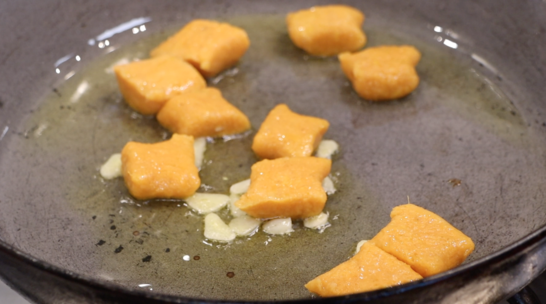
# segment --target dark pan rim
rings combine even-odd
[[[526,253],[524,249],[534,247],[538,243],[546,238],[546,224],[523,238],[500,250],[489,255],[440,274],[425,278],[421,280],[380,290],[344,296],[325,298],[288,300],[282,301],[248,301],[226,300],[216,300],[176,296],[169,294],[126,288],[116,284],[91,278],[85,275],[75,273],[36,258],[15,248],[0,239],[0,251],[30,266],[54,276],[65,279],[86,287],[91,287],[99,291],[110,293],[118,293],[142,299],[159,300],[168,303],[193,303],[197,301],[201,303],[303,303],[311,301],[317,303],[323,303],[342,302],[347,303],[374,300],[430,286],[473,271],[482,266],[489,266]]]

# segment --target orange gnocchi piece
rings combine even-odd
[[[174,57],[165,56],[156,58],[134,62],[127,64],[114,67],[115,72],[120,90],[126,102],[135,110],[143,114],[148,115],[157,113],[167,100],[183,92],[198,88],[202,88],[206,87],[206,82],[196,69],[188,63]]]
[[[422,279],[420,275],[411,269],[411,267],[375,246],[374,244],[368,242],[363,244],[359,252],[349,260],[339,265],[309,282],[305,286],[308,290],[323,297],[327,297],[345,295],[375,290],[398,285],[417,280]]]
[[[376,246],[411,266],[419,274],[426,277],[446,271],[460,265],[474,249],[474,244],[471,239],[439,216],[413,204],[406,204],[394,208],[391,213],[391,222],[384,228],[371,240]]]
[[[153,144],[130,142],[126,144],[122,151],[122,170],[125,183],[131,195],[138,199],[167,198],[177,198],[181,199],[193,195],[200,185],[200,180],[197,168],[194,161],[194,152],[193,137],[185,135],[174,134],[170,140]]]
[[[169,100],[159,112],[157,118],[161,125],[174,133],[190,135],[197,137],[203,137],[210,136],[215,137],[243,132],[250,128],[250,123],[247,117],[239,110],[223,98],[221,92],[215,88],[206,88],[201,90],[196,90],[180,95]]]
[[[223,70],[232,66],[244,55],[250,44],[247,33],[243,29],[224,23],[208,20],[197,19],[190,22],[174,35],[154,49],[150,53],[151,57],[155,57],[163,55],[170,55],[178,57],[192,64],[206,77],[210,77],[214,76]]]
[[[346,75],[352,83],[354,89],[362,98],[374,101],[392,100],[406,96],[416,89],[419,83],[419,77],[415,69],[421,57],[420,52],[415,48],[411,46],[381,46],[366,49],[357,53],[343,53],[338,56],[343,70]]]
[[[293,112],[284,104],[280,104],[270,111],[253,140],[252,148],[258,157],[268,159],[272,159],[282,157],[301,157],[310,156],[318,146],[329,126],[329,122],[323,119],[314,117],[301,115]]]
[[[317,56],[330,56],[349,51],[355,51],[363,47],[366,42],[366,37],[361,28],[364,21],[364,17],[363,13],[356,9],[345,5],[329,5],[325,6],[318,6],[288,14],[286,19],[289,35],[294,44],[308,53]]]
[[[329,174],[331,167],[331,161],[323,158],[309,157],[297,157],[293,158],[283,158],[272,160],[263,160],[252,165],[251,182],[248,190],[235,204],[236,206],[250,215],[257,218],[289,217],[295,219],[306,218],[320,214],[327,200],[327,196],[322,186],[322,181]]]

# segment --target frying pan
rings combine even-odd
[[[293,46],[287,36],[282,16],[290,11],[326,3],[322,1],[25,1],[0,2],[0,71],[0,274],[5,281],[35,303],[170,303],[256,301],[408,303],[494,303],[517,292],[545,269],[546,210],[544,206],[546,109],[542,90],[546,81],[546,4],[542,1],[383,1],[341,1],[365,11],[368,46],[387,44],[413,44],[424,54],[417,68],[422,81],[416,91],[402,100],[383,103],[365,102],[354,93],[334,58],[311,58]],[[339,142],[342,151],[333,159],[333,174],[338,192],[329,198],[326,208],[333,224],[322,233],[303,229],[299,223],[291,236],[269,236],[261,232],[228,245],[209,242],[202,235],[202,218],[189,210],[181,201],[134,201],[126,191],[122,180],[106,181],[99,178],[98,167],[128,141],[157,142],[170,136],[152,117],[143,117],[130,110],[122,100],[111,72],[111,65],[145,57],[151,48],[195,17],[224,20],[247,29],[252,46],[237,66],[208,83],[221,89],[225,97],[249,116],[255,131],[273,105],[286,102],[295,112],[326,118],[332,124],[325,137]],[[406,202],[408,195],[412,202],[439,214],[476,241],[476,249],[465,264],[453,270],[409,284],[363,294],[327,299],[312,298],[302,284],[351,257],[356,242],[370,238],[388,223],[390,209]],[[253,132],[239,138],[209,142],[202,174],[203,191],[226,193],[231,184],[249,177],[251,164],[257,160],[250,151]]]

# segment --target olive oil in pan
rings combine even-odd
[[[98,168],[113,153],[118,153],[128,141],[157,142],[171,137],[153,117],[143,116],[131,110],[123,101],[111,69],[113,65],[147,57],[148,52],[169,35],[153,35],[119,49],[91,62],[47,97],[25,125],[30,135],[15,146],[20,152],[41,151],[39,165],[49,163],[62,164],[62,170],[51,170],[52,180],[66,193],[59,200],[66,205],[65,212],[76,213],[83,227],[75,237],[87,240],[80,248],[69,248],[88,253],[89,276],[137,289],[201,298],[251,300],[293,299],[310,297],[303,284],[347,259],[358,241],[371,238],[387,223],[390,208],[404,203],[408,194],[415,203],[439,213],[480,244],[470,259],[482,257],[491,247],[507,245],[492,242],[486,235],[505,233],[511,225],[508,219],[495,222],[494,227],[476,227],[471,211],[466,213],[441,208],[458,199],[469,201],[460,207],[472,211],[475,195],[449,186],[447,179],[459,178],[467,184],[480,186],[480,180],[471,173],[495,165],[500,171],[509,167],[500,156],[492,154],[486,161],[473,157],[469,147],[482,151],[502,150],[514,158],[520,158],[529,139],[523,120],[517,110],[495,86],[459,55],[431,41],[422,41],[385,32],[378,28],[366,28],[370,46],[385,44],[414,44],[424,54],[418,68],[422,83],[415,92],[400,101],[373,103],[362,100],[355,94],[340,68],[336,58],[313,58],[293,46],[287,35],[283,16],[239,16],[226,21],[246,29],[252,45],[238,65],[209,80],[209,85],[219,88],[227,99],[249,116],[253,127],[251,133],[227,141],[217,139],[207,145],[205,164],[200,173],[203,185],[199,191],[227,193],[230,185],[248,178],[251,165],[257,160],[250,148],[254,134],[269,111],[278,103],[287,103],[295,112],[327,119],[332,125],[324,138],[337,140],[342,151],[334,157],[332,173],[338,192],[329,197],[325,210],[329,212],[332,225],[322,233],[305,229],[298,222],[296,231],[289,236],[269,236],[262,232],[247,238],[239,238],[229,245],[206,241],[203,236],[203,217],[194,213],[178,200],[135,201],[128,193],[121,178],[110,181],[100,179]],[[522,158],[521,166],[512,170],[514,175],[520,173],[539,161],[538,156],[531,154]],[[37,130],[44,124],[48,126],[38,134]],[[228,210],[222,210],[220,216],[226,217]],[[39,243],[33,250],[40,252]],[[168,33],[174,33],[180,25]]]

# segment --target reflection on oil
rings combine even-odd
[[[69,79],[73,76],[75,75],[76,71],[73,70],[69,72],[63,77],[65,79],[63,80],[67,80]]]
[[[132,28],[142,25],[151,21],[152,19],[149,17],[139,17],[141,18],[136,18],[129,21],[123,23],[105,31],[97,36],[93,39],[88,40],[88,44],[92,46],[95,45],[96,41],[101,41],[99,44],[99,48],[102,41],[103,45],[109,46],[101,40],[105,40],[112,37],[117,34],[122,33]],[[144,25],[144,31],[146,29]]]
[[[70,98],[70,102],[72,103],[76,103],[80,98],[89,88],[89,82],[86,80],[84,80],[78,85],[75,91],[71,97]]]
[[[109,46],[110,44],[109,40],[105,40],[104,42],[100,41],[102,42],[99,42],[98,47],[100,48],[104,48],[105,46]]]
[[[88,40],[87,44],[90,46],[96,46],[101,49],[103,49],[107,53],[111,53],[116,49],[110,40],[115,35],[131,30],[133,34],[143,33],[147,30],[145,24],[153,20],[149,17],[139,17],[141,18],[136,18],[107,30],[93,38]],[[81,56],[71,53],[64,56],[55,61],[54,66],[54,70],[56,74],[61,74],[62,70],[60,66],[69,62],[70,59],[74,59],[77,63],[82,60]],[[75,74],[75,71],[70,71],[64,76],[64,80],[67,80]]]
[[[73,54],[69,54],[69,55],[64,56],[58,59],[54,64],[55,67],[57,67],[63,63],[67,61],[71,58],[72,58]]]
[[[443,37],[439,35],[435,35],[434,38],[436,41],[441,42],[446,46],[453,49],[457,49],[460,45],[455,41],[453,41],[459,38],[459,35],[452,31],[447,29],[442,28],[442,27],[437,25],[433,27],[433,31],[437,33],[444,33],[445,35],[450,37],[454,39],[454,40],[449,39]]]
[[[142,288],[146,288],[151,291],[153,290],[152,285],[153,284],[149,284],[146,283],[142,284],[138,284],[138,287]]]
[[[442,27],[437,25],[433,27],[433,31],[437,33],[442,33],[442,32],[446,35],[451,37],[454,39],[459,39],[459,35],[455,32],[449,29],[445,29]]]
[[[9,129],[9,126],[5,126],[1,134],[0,135],[0,141],[4,138],[7,133]]]
[[[443,44],[448,47],[455,49],[459,48],[458,47],[458,44],[455,42],[448,39],[444,39]]]
[[[142,32],[146,31],[146,26],[144,25],[139,26],[141,27],[135,27],[132,29],[132,33],[135,34],[139,34],[137,33]]]
[[[60,70],[59,66],[66,62],[74,56],[74,54],[68,54],[58,59],[54,64],[55,72],[56,74],[60,74],[61,72],[61,68]],[[74,72],[73,73],[72,71],[70,76],[65,76],[65,80],[66,80],[72,76],[73,76]],[[79,59],[79,56],[78,57]]]
[[[455,49],[459,48],[459,43],[455,41],[459,38],[458,34],[451,30],[445,29],[442,27],[437,25],[432,28],[435,33],[443,33],[448,36],[449,36],[455,40],[452,40],[445,38],[440,35],[434,35],[434,40],[444,44],[446,46]],[[484,67],[491,71],[496,75],[498,74],[498,70],[496,68],[480,55],[472,52],[468,54],[470,58],[474,60]]]
[[[473,53],[470,55],[473,60],[474,60],[484,67],[491,71],[492,73],[497,74],[498,74],[498,72],[496,68],[486,60],[482,57],[474,53]]]

